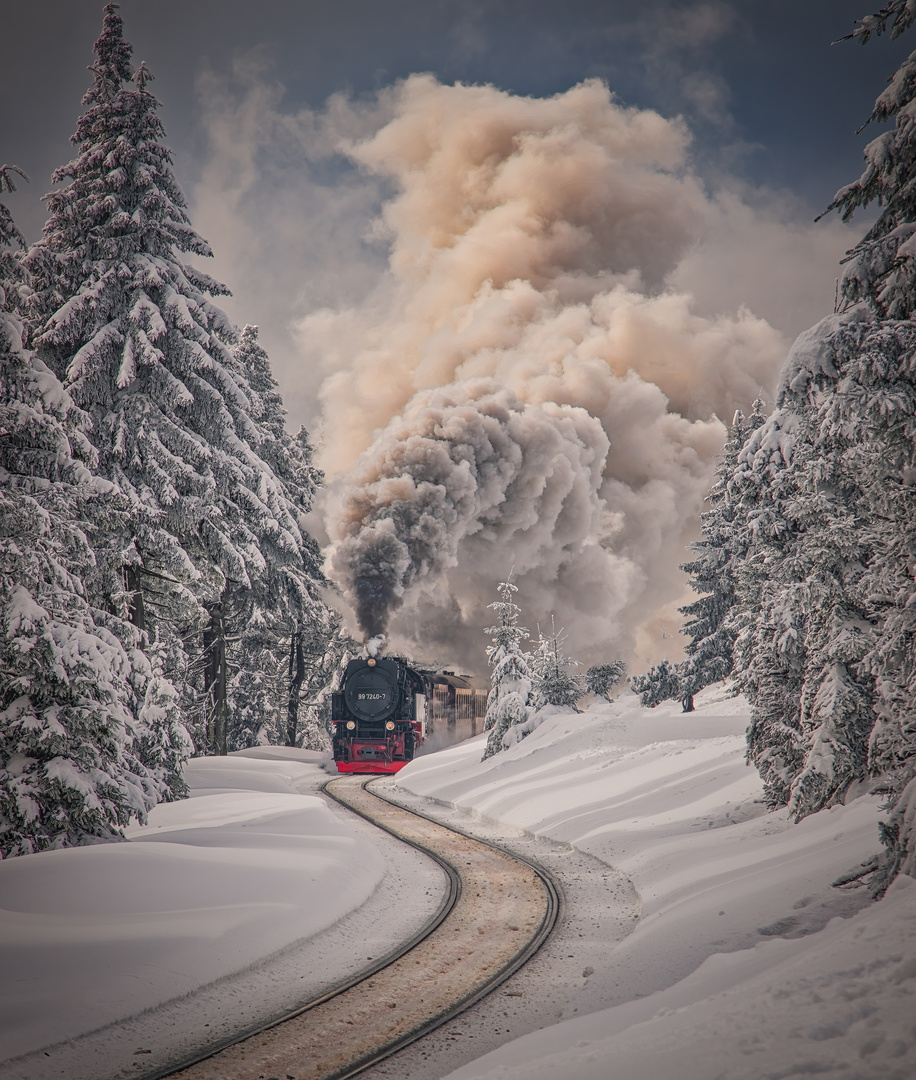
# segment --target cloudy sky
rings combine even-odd
[[[858,176],[866,134],[855,135],[876,95],[909,47],[908,39],[874,41],[864,48],[850,42],[830,47],[873,7],[865,0],[646,0],[638,5],[619,0],[320,0],[124,0],[125,35],[153,71],[179,179],[192,203],[194,223],[216,249],[216,268],[236,294],[234,317],[259,323],[285,378],[291,321],[320,305],[346,302],[370,287],[385,258],[384,245],[364,242],[379,190],[340,173],[341,161],[324,157],[318,139],[300,124],[282,132],[279,121],[322,113],[330,96],[342,94],[364,103],[413,72],[432,72],[441,82],[487,83],[519,95],[551,96],[593,76],[605,80],[621,103],[684,117],[693,135],[692,164],[708,185],[747,185],[742,198],[781,220],[807,228],[840,186]],[[3,21],[6,52],[0,70],[0,156],[23,167],[33,181],[10,198],[18,221],[31,240],[38,237],[44,218],[41,200],[53,169],[65,161],[101,20],[100,0],[6,0]],[[832,300],[836,243],[813,239],[811,287],[780,288],[769,261],[780,258],[759,235],[758,275],[732,287],[721,308],[744,302],[793,334]],[[315,420],[314,397],[289,386],[290,407],[304,419]],[[272,207],[271,221],[232,221],[248,208]],[[249,262],[250,232],[271,231]],[[328,213],[328,188],[343,212]]]
[[[855,134],[910,41],[830,44],[872,9],[854,0],[648,0],[637,7],[623,0],[304,0],[125,0],[120,9],[136,61],[147,61],[194,224],[216,251],[209,271],[229,284],[233,319],[260,324],[292,418],[313,430],[332,484],[322,513],[336,575],[347,585],[392,574],[388,620],[406,600],[423,638],[450,648],[458,624],[477,637],[495,579],[515,562],[532,623],[552,612],[600,656],[614,649],[640,661],[665,651],[685,595],[676,568],[693,536],[727,420],[760,392],[768,399],[781,359],[795,334],[832,310],[839,260],[865,222],[813,221],[840,186],[857,178],[868,133]],[[29,240],[39,237],[50,172],[65,160],[102,15],[96,0],[7,0],[3,20],[7,51],[0,72],[0,155],[32,176],[8,201]],[[399,535],[415,538],[399,548],[389,536],[396,502]]]

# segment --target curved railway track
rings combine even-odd
[[[369,781],[355,775],[330,780],[323,788],[329,796],[391,834],[429,854],[446,869],[451,893],[436,916],[422,933],[363,976],[281,1018],[273,1024],[167,1074],[173,1080],[257,1080],[274,1077],[295,1080],[346,1080],[447,1022],[487,994],[516,971],[535,953],[554,927],[559,911],[559,891],[548,873],[532,863],[399,806],[367,790]]]

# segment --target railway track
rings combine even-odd
[[[323,788],[329,796],[391,834],[429,854],[444,867],[451,883],[449,897],[427,929],[377,969],[306,1005],[273,1024],[167,1074],[171,1080],[346,1080],[457,1016],[513,974],[535,953],[554,927],[559,910],[559,893],[549,874],[533,864],[399,806],[366,789],[370,781],[354,775],[330,780]]]

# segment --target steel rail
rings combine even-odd
[[[323,994],[309,1000],[269,1020],[244,1029],[213,1043],[193,1056],[151,1072],[140,1073],[136,1080],[165,1080],[170,1077],[175,1077],[197,1065],[250,1038],[271,1030],[338,996],[371,977],[405,955],[434,931],[451,912],[461,893],[461,878],[451,865],[423,847],[401,837],[396,838],[415,848],[441,866],[447,878],[448,890],[436,912],[414,935],[387,952],[370,965]],[[336,801],[346,805],[325,790],[333,779],[322,784],[322,790]],[[359,814],[373,824],[372,818]],[[362,782],[363,787],[369,782],[370,778]]]
[[[490,848],[502,855],[528,866],[543,886],[547,902],[542,920],[536,931],[514,956],[491,974],[489,978],[448,1008],[429,1020],[421,1029],[392,1043],[370,1059],[355,1065],[350,1069],[320,1080],[349,1080],[371,1067],[392,1056],[412,1043],[451,1021],[481,1000],[509,978],[535,955],[552,931],[562,909],[562,893],[557,882],[548,870],[524,856],[507,851],[499,845],[476,837],[452,825],[444,825],[431,816],[405,806],[373,789],[370,793],[373,797],[455,834],[475,844]],[[400,834],[354,808],[349,808],[400,839],[404,839]],[[456,870],[427,847],[415,845],[442,864]],[[372,784],[388,777],[371,777],[360,785],[365,791]],[[332,792],[328,791],[332,798],[338,798]]]
[[[191,1060],[147,1076],[144,1080],[255,1080],[259,1077],[287,1076],[302,1080],[347,1080],[450,1021],[488,994],[531,958],[552,931],[560,911],[560,892],[551,875],[531,861],[367,790],[373,778],[353,777],[331,778],[322,788],[329,797],[440,863],[449,878],[449,893],[433,918],[414,937],[341,986],[264,1025],[207,1049]]]

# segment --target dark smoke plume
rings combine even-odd
[[[599,486],[609,444],[600,423],[581,409],[565,406],[534,406],[520,402],[511,391],[485,378],[418,395],[404,414],[388,425],[338,492],[333,520],[338,534],[331,555],[331,568],[353,602],[360,628],[368,638],[387,632],[390,616],[401,606],[408,590],[427,581],[433,583],[457,563],[461,542],[474,535],[508,543],[526,533],[525,545],[554,547],[554,554],[572,558],[595,528],[600,511]],[[544,552],[531,556],[543,560]]]

